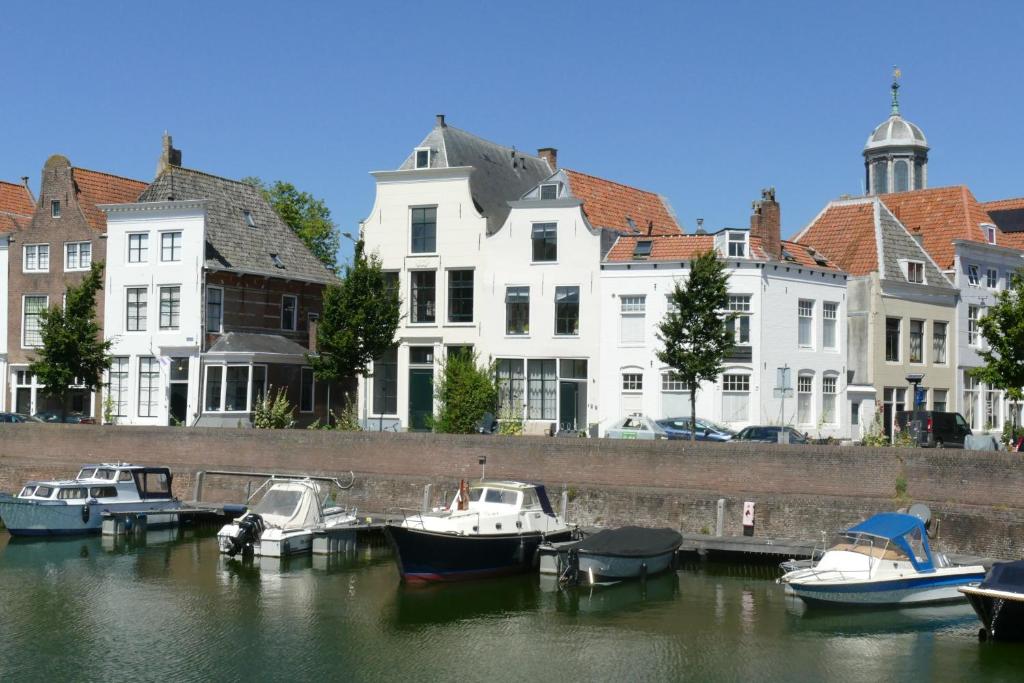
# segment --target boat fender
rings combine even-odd
[[[90,519],[91,513],[90,504],[86,503],[82,508],[81,515],[83,523],[88,523]]]

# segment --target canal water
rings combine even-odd
[[[642,583],[565,591],[535,575],[451,585],[423,587],[401,585],[387,546],[364,547],[353,556],[246,562],[221,558],[211,532],[155,531],[136,541],[94,538],[23,542],[0,531],[0,681],[251,681],[274,680],[347,681],[830,681],[1019,681],[1024,679],[1024,647],[976,641],[978,625],[967,605],[867,612],[808,611],[774,584],[775,568],[695,564]]]

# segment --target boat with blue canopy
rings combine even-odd
[[[889,512],[876,515],[846,530],[820,558],[810,566],[789,571],[779,579],[789,593],[796,595],[806,602],[872,606],[922,604],[960,600],[965,598],[956,588],[980,580],[986,573],[981,565],[960,566],[952,564],[946,556],[931,549],[925,522],[915,515]]]

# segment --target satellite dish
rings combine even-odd
[[[928,506],[922,503],[914,503],[909,509],[908,514],[916,517],[921,520],[927,530],[929,528],[932,520],[932,514]]]

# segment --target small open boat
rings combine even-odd
[[[17,536],[40,536],[97,533],[101,532],[103,512],[132,512],[146,513],[148,528],[178,524],[180,501],[172,495],[172,475],[167,467],[148,467],[124,463],[114,464],[84,465],[73,480],[41,480],[27,482],[16,497],[0,493],[0,518],[11,534]]]
[[[315,535],[343,527],[357,524],[356,511],[328,503],[330,491],[324,492],[320,484],[311,477],[295,478],[277,475],[270,478],[250,496],[250,501],[263,491],[261,501],[218,531],[218,542],[221,553],[233,556],[239,553],[270,557],[282,557],[311,551]],[[336,485],[340,489],[351,487],[351,482],[345,486],[330,478],[317,478]]]
[[[603,530],[579,541],[555,544],[549,543],[541,546],[541,573],[556,573],[565,582],[573,584],[592,584],[642,578],[660,573],[672,567],[674,557],[682,541],[682,536],[673,529],[629,526],[622,528]]]
[[[471,486],[461,481],[459,491],[448,508],[406,516],[401,523],[388,523],[384,529],[393,547],[401,578],[408,582],[447,581],[527,572],[536,566],[538,546],[546,540],[558,541],[571,539],[574,530],[552,509],[544,486],[514,481],[482,481]]]
[[[964,599],[956,588],[981,579],[986,571],[981,565],[953,566],[942,553],[933,553],[930,547],[924,521],[915,515],[899,513],[880,513],[847,530],[811,567],[799,568],[785,574],[778,580],[792,593],[809,603],[825,603],[872,606],[922,604]]]
[[[966,596],[983,626],[979,633],[981,639],[1016,641],[1024,640],[1024,561],[994,563],[982,583],[958,587],[959,591]]]

